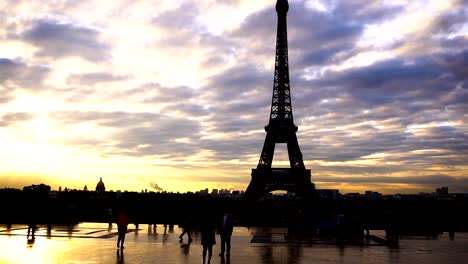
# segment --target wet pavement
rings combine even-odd
[[[45,226],[40,226],[36,233],[34,242],[26,240],[27,226],[23,225],[13,225],[8,231],[5,225],[0,227],[0,263],[202,263],[202,247],[200,243],[201,236],[197,233],[192,234],[193,241],[189,244],[186,236],[181,243],[178,237],[182,231],[176,225],[173,230],[165,229],[163,225],[158,225],[155,229],[151,226],[143,224],[137,228],[133,225],[129,225],[123,252],[116,247],[117,234],[116,225],[109,229],[107,224],[97,223],[83,223],[74,227],[60,226],[53,226],[49,234]],[[400,249],[392,249],[371,243],[363,246],[353,245],[339,246],[328,241],[314,240],[291,241],[287,239],[287,229],[277,228],[252,228],[236,227],[233,232],[231,255],[228,259],[217,256],[220,252],[219,236],[216,237],[217,243],[213,249],[213,255],[211,263],[238,263],[242,264],[259,263],[273,264],[278,263],[463,263],[468,257],[468,233],[457,233],[455,240],[451,241],[445,233],[437,238],[423,238],[407,237],[400,240]]]

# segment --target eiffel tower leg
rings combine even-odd
[[[265,183],[261,178],[261,176],[258,176],[254,169],[253,171],[252,169],[252,178],[249,184],[243,197],[246,200],[252,200],[250,201],[256,200],[260,197],[264,195],[265,189]]]
[[[257,169],[252,171],[252,178],[250,183],[245,193],[244,198],[249,199],[254,199],[263,196],[266,192],[266,179],[269,175],[265,175],[265,172],[270,170],[271,168],[274,152],[275,146],[275,141],[272,134],[267,132],[267,133]]]
[[[287,145],[290,164],[291,168],[295,169],[304,170],[305,168],[302,157],[302,153],[301,153],[297,139],[297,137],[295,133],[291,133],[288,137]]]
[[[262,169],[271,168],[272,164],[275,147],[275,141],[272,133],[267,133],[262,151],[258,165],[257,169]]]

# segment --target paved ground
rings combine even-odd
[[[202,251],[199,234],[193,233],[193,242],[189,244],[186,237],[181,243],[178,238],[181,231],[177,226],[172,230],[165,230],[161,224],[155,229],[147,225],[140,225],[137,230],[134,225],[129,225],[124,252],[117,250],[116,245],[116,227],[109,229],[106,224],[94,223],[84,223],[72,228],[56,226],[48,234],[45,227],[40,227],[36,234],[34,243],[26,241],[27,226],[14,225],[8,231],[5,226],[0,226],[0,263],[202,263]],[[466,247],[468,240],[468,235],[464,234],[453,242],[444,237],[436,240],[420,240],[410,239],[401,241],[401,248],[397,250],[375,245],[359,246],[347,246],[341,247],[325,241],[303,241],[302,243],[287,241],[285,229],[264,229],[254,228],[250,229],[237,227],[233,234],[231,255],[229,259],[223,259],[219,257],[219,236],[215,246],[211,263],[266,263],[270,264],[281,263],[443,263],[453,263],[468,258]]]

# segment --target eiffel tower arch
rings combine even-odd
[[[302,155],[296,135],[298,128],[293,121],[290,87],[288,57],[287,30],[287,23],[286,18],[289,7],[288,0],[277,0],[276,6],[276,10],[278,18],[274,77],[273,92],[269,122],[265,128],[266,136],[261,155],[256,169],[252,169],[251,181],[244,195],[244,199],[249,200],[256,200],[268,193],[272,191],[282,190],[294,193],[298,196],[304,198],[312,197],[315,191],[315,187],[311,180],[311,170],[305,168]],[[272,168],[272,164],[274,153],[276,143],[286,143],[290,165],[290,168]]]

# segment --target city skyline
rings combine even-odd
[[[87,1],[73,2],[9,1],[0,4],[0,138],[0,187],[19,187],[45,183],[57,190],[59,186],[80,189],[102,177],[108,189],[138,191],[156,186],[170,192],[187,192],[206,188],[245,190],[250,181],[251,169],[257,165],[269,117],[272,91],[276,32],[275,1],[214,0],[200,1],[167,1],[155,3],[148,1]],[[440,186],[448,186],[452,192],[468,192],[468,127],[467,122],[468,10],[466,0],[442,1],[343,1],[290,1],[288,18],[289,59],[293,113],[305,165],[312,170],[311,180],[320,189],[339,189],[342,193],[372,190],[384,193],[414,193],[431,191]],[[287,149],[277,146],[273,166],[288,166]]]

